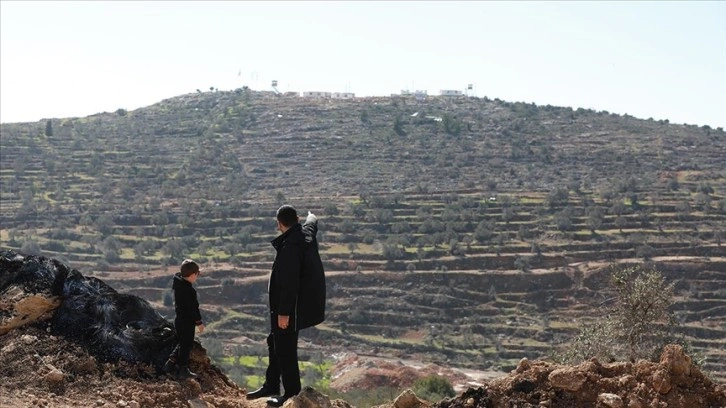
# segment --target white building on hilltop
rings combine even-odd
[[[457,90],[440,90],[439,96],[463,96],[463,91]]]
[[[328,92],[308,91],[302,92],[302,94],[303,98],[321,98],[319,99],[326,98],[330,98],[332,93]]]
[[[408,98],[413,97],[417,100],[421,101],[426,99],[427,95],[427,91],[425,90],[417,90],[413,91],[407,90],[401,90],[401,94],[391,94],[391,97],[403,97]]]
[[[355,98],[355,94],[348,92],[332,92],[334,93],[328,92],[310,91],[302,92],[302,97],[306,98],[321,99],[351,99]]]
[[[334,92],[331,97],[334,99],[352,99],[356,96],[355,95],[354,93],[346,92]]]

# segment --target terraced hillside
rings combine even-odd
[[[321,217],[321,243],[329,284],[329,322],[308,334],[307,349],[328,352],[344,349],[403,358],[435,359],[455,366],[508,369],[523,357],[547,356],[555,345],[566,343],[577,329],[577,320],[597,317],[597,308],[606,300],[605,269],[611,263],[653,262],[678,284],[676,310],[698,352],[706,356],[706,367],[726,379],[726,251],[723,244],[726,221],[726,135],[722,129],[681,125],[598,112],[476,98],[431,98],[421,101],[399,97],[317,100],[240,89],[234,92],[212,92],[182,95],[139,110],[97,114],[84,118],[50,119],[34,123],[2,124],[0,143],[0,238],[2,247],[46,254],[153,301],[168,312],[168,275],[183,257],[197,258],[206,268],[199,293],[214,321],[205,337],[231,350],[253,351],[264,334],[266,277],[273,256],[269,241],[275,236],[273,213],[285,201]]]

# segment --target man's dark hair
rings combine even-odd
[[[180,272],[183,277],[188,277],[194,274],[195,273],[199,272],[199,267],[197,263],[190,259],[185,259],[181,264],[180,268]]]
[[[282,205],[277,211],[276,217],[279,222],[286,227],[290,227],[298,222],[298,217],[297,212],[295,208],[289,205]]]

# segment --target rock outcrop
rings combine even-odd
[[[592,359],[575,366],[563,366],[541,361],[529,361],[525,359],[509,375],[489,381],[485,386],[468,390],[458,397],[440,402],[433,407],[440,408],[485,408],[517,406],[522,407],[554,407],[641,408],[661,407],[716,408],[726,407],[726,387],[712,381],[696,367],[680,345],[667,345],[663,351],[659,362],[640,361],[635,363],[624,362],[604,363]]]

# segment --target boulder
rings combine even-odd
[[[305,386],[299,394],[284,403],[283,407],[288,408],[352,408],[348,403],[342,400],[335,400],[331,401],[328,396],[323,394],[311,387]]]
[[[294,408],[331,408],[331,402],[329,398],[311,387],[305,386],[300,393],[285,403],[283,407]]]
[[[654,373],[651,379],[652,386],[655,390],[661,394],[667,394],[671,390],[672,386],[671,377],[667,370],[663,368],[658,368]]]
[[[411,389],[407,389],[396,398],[393,402],[393,408],[426,408],[430,407],[430,404],[418,398],[415,394]]]
[[[578,391],[586,381],[587,377],[580,371],[571,367],[566,367],[553,370],[548,377],[552,387],[574,392]]]
[[[691,357],[685,354],[682,346],[674,344],[670,344],[665,346],[660,358],[660,366],[666,370],[671,374],[675,376],[690,376],[692,361]]]
[[[608,393],[603,393],[598,395],[598,404],[603,407],[612,408],[624,408],[624,403],[621,397],[616,394]]]

